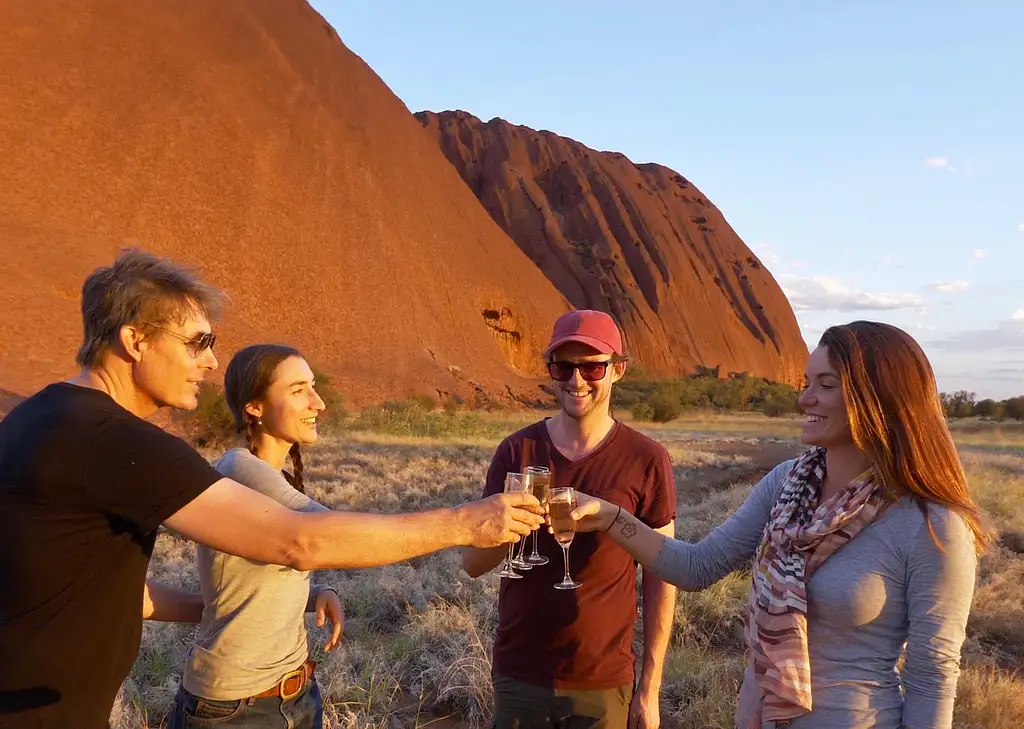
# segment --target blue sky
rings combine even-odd
[[[635,162],[660,162],[685,175],[710,198],[783,286],[811,345],[828,325],[865,317],[905,327],[922,343],[945,390],[968,389],[985,398],[1024,394],[1024,3],[907,0],[723,1],[696,8],[693,3],[523,0],[501,3],[375,0],[312,0],[313,5],[412,111],[459,109],[569,136],[591,147],[622,152]]]

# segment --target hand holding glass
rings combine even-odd
[[[556,488],[550,490],[548,501],[548,511],[552,534],[562,548],[565,567],[565,573],[562,581],[554,585],[555,589],[569,590],[578,588],[582,584],[570,577],[568,549],[574,539],[576,524],[571,515],[577,504],[575,492],[572,488]]]
[[[504,488],[504,493],[512,493],[526,491],[527,487],[523,474],[514,472],[507,472]],[[498,573],[499,577],[514,579],[522,579],[524,576],[516,572],[512,567],[513,559],[514,542],[509,542],[508,549],[508,553],[502,564],[502,568]]]
[[[525,470],[524,476],[534,496],[540,501],[542,508],[546,507],[551,480],[551,473],[549,469],[543,466],[528,466]],[[548,558],[538,553],[538,534],[536,530],[532,535],[532,552],[523,561],[530,565],[543,565],[549,562]],[[519,558],[522,559],[522,551]]]

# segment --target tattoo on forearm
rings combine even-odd
[[[616,519],[616,523],[623,524],[621,531],[621,534],[627,539],[629,539],[636,535],[637,531],[636,524],[628,523],[625,515],[620,512]]]

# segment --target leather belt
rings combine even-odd
[[[313,677],[317,662],[308,659],[304,664],[294,670],[287,673],[273,686],[265,691],[250,697],[256,699],[270,697],[278,697],[286,701],[299,695]]]

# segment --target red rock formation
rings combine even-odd
[[[691,183],[672,170],[657,164],[634,164],[622,154],[594,151],[573,140],[495,119],[485,123],[466,112],[418,112],[417,116],[491,215],[575,307],[608,310],[622,323],[629,347],[648,371],[666,375],[690,374],[696,366],[719,367],[721,375],[742,371],[798,385],[808,352],[791,307],[770,273],[734,232],[718,209]]]
[[[94,267],[110,262],[119,248],[132,244],[198,266],[233,297],[217,345],[223,366],[237,348],[259,340],[295,343],[333,377],[351,404],[438,390],[536,393],[540,348],[556,315],[570,308],[551,283],[491,219],[399,99],[304,0],[47,0],[24,2],[0,1],[0,140],[0,386],[23,394],[74,372],[73,356],[80,342],[79,292],[83,279]]]

